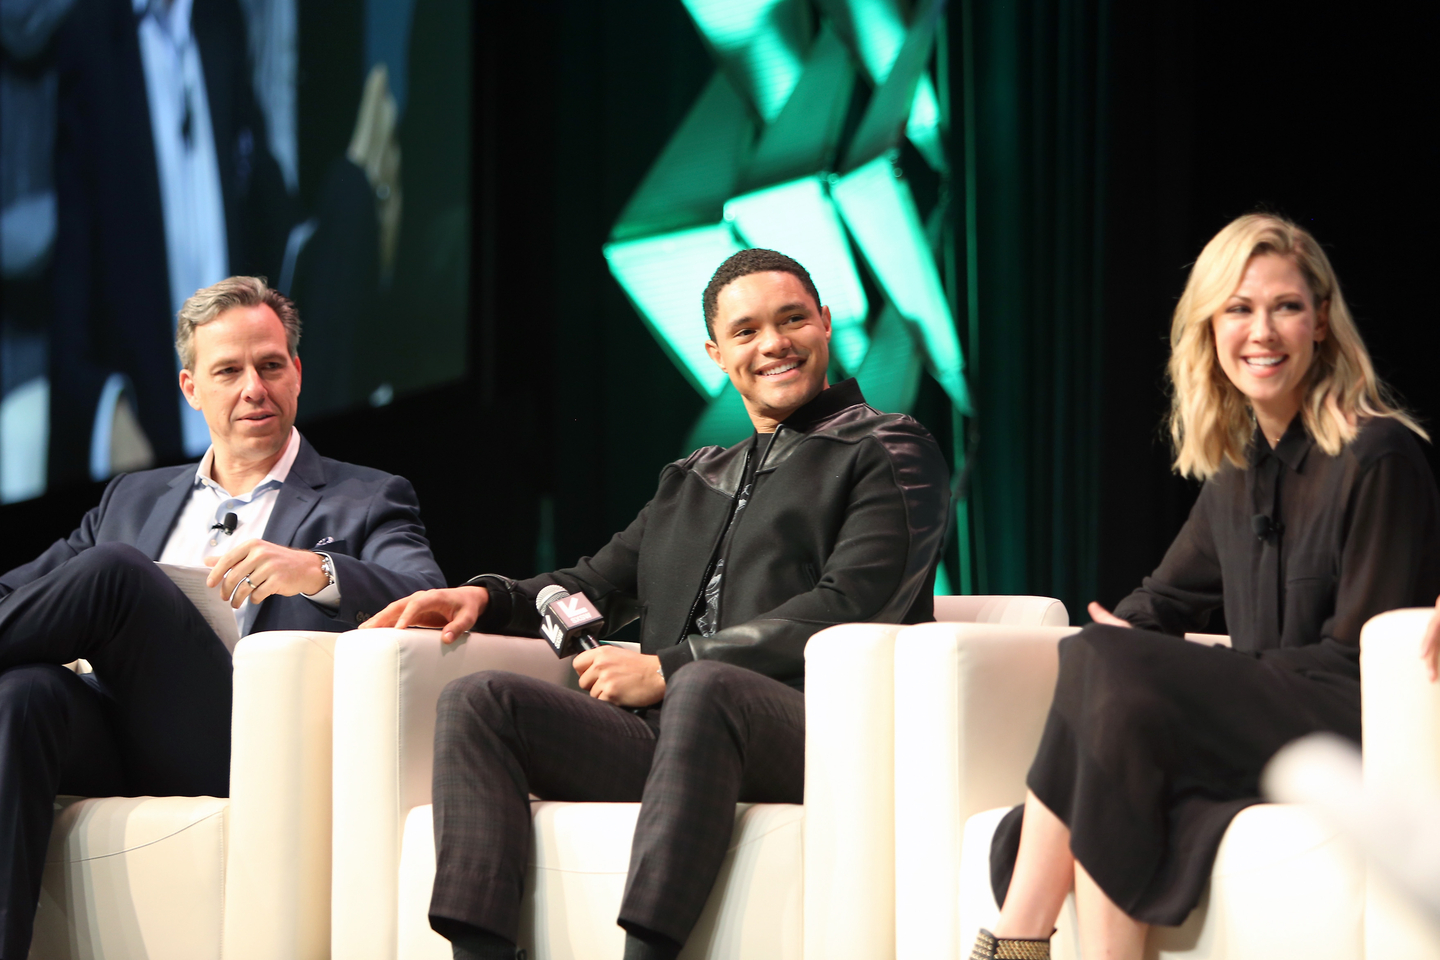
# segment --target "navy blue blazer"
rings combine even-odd
[[[402,477],[321,457],[302,436],[299,452],[280,491],[262,539],[301,550],[322,546],[333,558],[342,601],[334,617],[303,596],[273,596],[263,600],[251,632],[278,629],[349,630],[389,603],[418,590],[445,586],[444,578],[431,553],[419,515],[418,500],[410,483]],[[121,542],[130,544],[152,559],[158,559],[192,488],[196,467],[192,464],[118,476],[109,483],[98,506],[88,511],[74,533],[56,542],[35,560],[0,575],[0,600],[98,543]]]

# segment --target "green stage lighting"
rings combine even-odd
[[[942,5],[931,0],[916,3],[915,17],[908,31],[899,0],[819,0],[819,5],[835,25],[837,32],[857,53],[866,73],[878,88],[886,83],[908,39],[907,34],[918,25],[926,31],[925,42],[929,44],[933,29],[933,21]],[[919,77],[905,104],[909,114],[905,127],[906,135],[932,168],[938,171],[948,169],[941,133],[941,113],[935,89],[929,75]]]
[[[720,66],[650,169],[616,222],[605,251],[610,269],[657,340],[709,404],[690,431],[686,447],[737,442],[753,429],[738,394],[704,352],[700,294],[717,265],[743,246],[763,246],[786,252],[808,267],[833,318],[832,373],[855,375],[879,409],[905,413],[915,404],[923,369],[927,367],[960,412],[970,408],[954,321],[913,195],[894,165],[898,139],[906,135],[935,170],[946,171],[940,106],[930,74],[931,52],[944,0],[915,0],[909,21],[902,12],[903,0],[682,0]],[[849,140],[842,139],[846,118],[856,105],[856,77],[866,77],[875,87]],[[857,253],[885,294],[879,304],[862,284]]]
[[[685,453],[707,445],[729,446],[751,435],[755,429],[738,391],[727,380],[718,396],[710,403],[693,426],[685,442]]]
[[[821,177],[811,176],[746,194],[726,202],[723,213],[749,245],[774,249],[793,257],[808,269],[824,304],[830,308],[832,323],[832,352],[848,373],[858,370],[870,345],[865,326],[870,309],[842,225],[824,189]]]
[[[729,381],[723,371],[710,359],[704,347],[706,338],[701,301],[702,292],[719,263],[742,248],[728,224],[723,223],[634,240],[608,243],[603,250],[611,270],[660,343],[699,392],[714,399]]]
[[[914,331],[892,304],[886,303],[875,326],[872,343],[864,362],[854,374],[869,404],[879,410],[891,412],[904,412],[912,408],[918,392],[922,370],[922,348],[916,341]]]
[[[810,26],[808,6],[804,0],[682,0],[695,23],[739,86],[747,92],[765,121],[773,121],[785,105],[801,75]]]
[[[909,321],[917,325],[933,377],[940,383],[957,409],[967,414],[972,410],[963,374],[963,362],[955,326],[933,254],[912,195],[890,155],[877,158],[842,177],[832,178],[831,194],[857,244],[892,302]]]

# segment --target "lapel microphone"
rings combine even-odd
[[[214,524],[209,528],[212,530],[220,530],[227,536],[233,535],[235,529],[238,523],[238,518],[235,513],[231,512],[225,515],[223,522]]]
[[[1284,524],[1265,514],[1257,514],[1252,517],[1251,522],[1252,528],[1258,540],[1265,542],[1271,542],[1273,538],[1278,538],[1284,531]]]

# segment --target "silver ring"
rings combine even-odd
[[[233,602],[234,597],[240,588],[241,584],[250,584],[253,593],[254,585],[247,576],[243,576],[233,589],[232,592],[226,602]]]

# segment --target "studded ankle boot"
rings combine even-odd
[[[1050,960],[1050,938],[1031,939],[997,938],[988,930],[980,928],[969,960]]]

